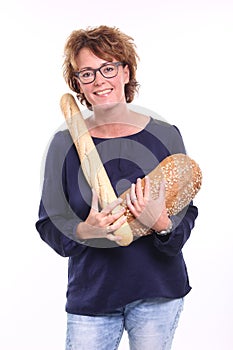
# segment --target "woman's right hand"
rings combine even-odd
[[[119,210],[113,212],[113,210],[119,206],[122,202],[121,198],[116,199],[116,200],[109,204],[103,209],[99,212],[98,205],[98,197],[96,191],[92,189],[92,199],[91,208],[88,216],[86,220],[78,224],[76,233],[79,240],[84,240],[96,238],[106,238],[111,241],[120,241],[122,237],[114,235],[114,231],[120,228],[127,220],[126,216],[124,214],[125,210],[123,207],[119,207]]]

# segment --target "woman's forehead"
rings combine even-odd
[[[114,60],[114,58],[112,56],[108,55],[103,55],[102,57],[98,56],[92,51],[88,48],[84,47],[86,48],[82,48],[76,56],[75,58],[75,62],[78,69],[78,70],[86,68],[97,68],[103,64],[107,62],[115,61]]]

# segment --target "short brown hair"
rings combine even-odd
[[[83,105],[85,103],[88,108],[92,109],[91,105],[80,91],[79,86],[74,78],[74,72],[77,71],[77,66],[75,62],[75,59],[79,52],[83,48],[89,48],[97,57],[111,62],[113,58],[128,65],[130,74],[129,81],[125,86],[125,92],[126,102],[129,103],[133,101],[135,93],[138,89],[139,85],[136,79],[137,60],[139,60],[139,56],[136,52],[133,38],[121,32],[118,28],[101,25],[101,26],[93,28],[88,27],[86,30],[81,29],[72,32],[70,36],[69,36],[65,45],[64,52],[65,58],[63,66],[63,74],[66,82],[73,91],[77,93],[77,97]]]

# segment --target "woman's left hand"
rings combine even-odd
[[[165,201],[165,181],[163,180],[160,185],[159,194],[157,199],[152,199],[151,195],[150,180],[147,175],[145,178],[144,190],[142,187],[141,180],[140,178],[137,179],[136,184],[132,184],[130,191],[126,196],[126,202],[129,209],[136,219],[140,221],[144,225],[158,232],[164,230],[168,228],[170,224],[170,220],[168,216]]]

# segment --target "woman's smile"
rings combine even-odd
[[[103,96],[105,97],[109,96],[109,95],[113,90],[113,88],[107,88],[107,89],[95,91],[94,93],[95,95],[103,97]]]

